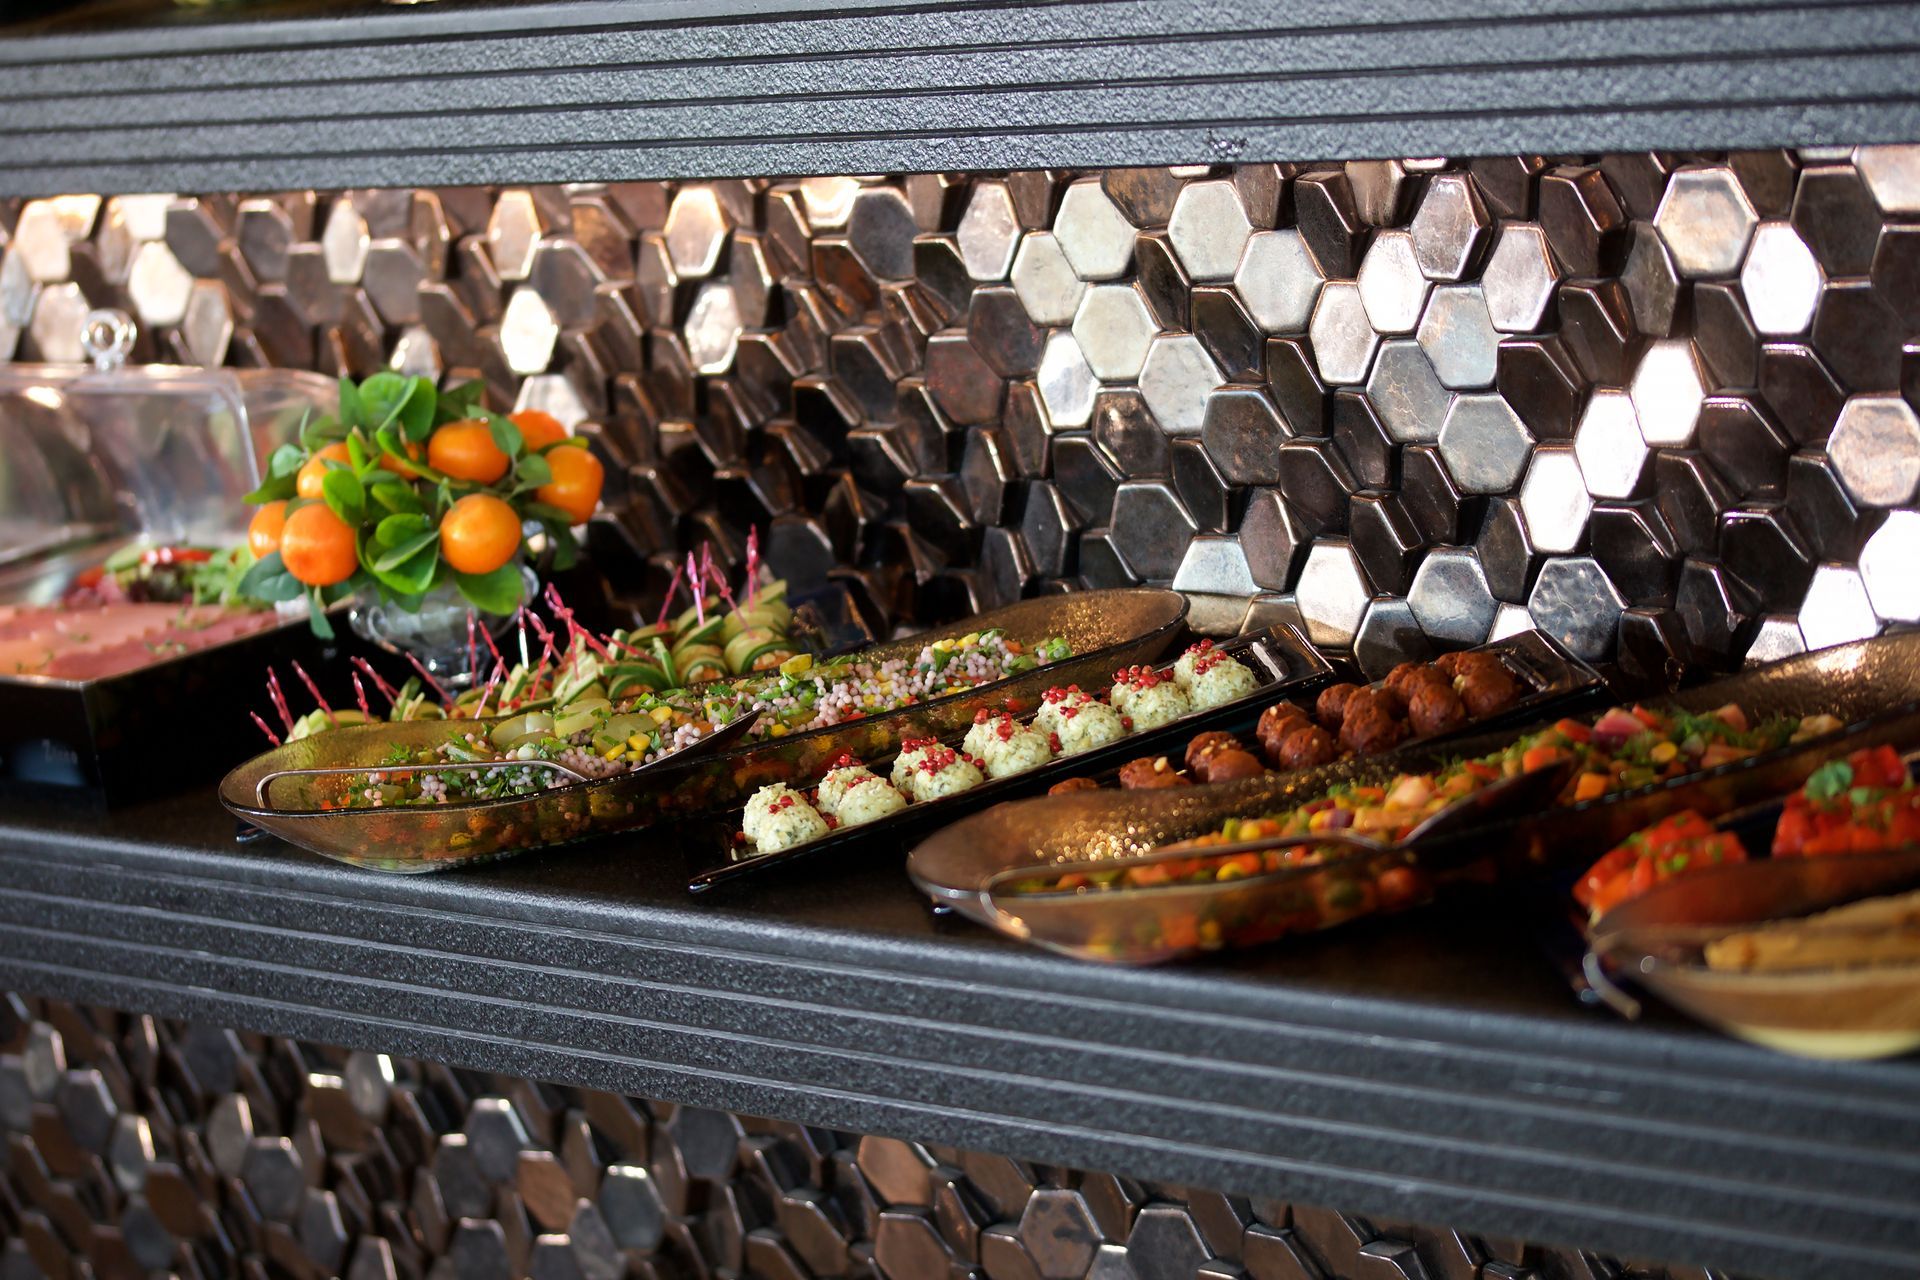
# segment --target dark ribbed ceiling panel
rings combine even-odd
[[[1644,0],[1324,0],[1022,0],[937,5],[651,2],[404,9],[334,19],[216,24],[0,42],[0,194],[606,180],[657,177],[1128,165],[1237,160],[1819,144],[1920,139],[1920,3]]]

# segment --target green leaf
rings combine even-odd
[[[338,419],[341,423],[352,424],[361,421],[361,399],[358,388],[349,376],[341,375],[338,384]]]
[[[330,465],[322,479],[323,498],[334,514],[351,527],[357,527],[364,521],[366,494],[361,481],[350,469]]]
[[[361,433],[355,432],[350,434],[345,441],[352,470],[357,473],[364,473],[373,461]]]
[[[435,420],[437,396],[432,381],[423,377],[413,377],[408,393],[397,409],[397,421],[410,441],[424,441],[431,433]]]
[[[271,454],[268,462],[267,475],[273,478],[296,475],[305,460],[306,455],[299,446],[289,443],[280,446]]]
[[[392,549],[377,558],[372,567],[375,574],[399,571],[401,567],[429,548],[437,549],[440,532],[436,529],[429,529],[392,545]]]
[[[519,428],[506,418],[492,414],[487,414],[485,419],[495,446],[512,458],[518,458],[524,450],[524,442]]]
[[[256,488],[245,496],[243,500],[247,503],[257,505],[292,498],[297,491],[297,477],[294,473],[268,477]]]
[[[306,589],[286,571],[279,552],[275,551],[253,564],[241,578],[235,589],[239,595],[252,599],[275,603],[298,598]]]
[[[430,588],[441,565],[436,543],[386,567],[376,567],[370,571],[377,580],[401,597],[418,596]]]
[[[524,585],[518,561],[510,561],[491,573],[480,575],[454,573],[453,577],[462,596],[482,612],[497,615],[510,614],[521,604]]]
[[[1854,775],[1851,767],[1845,760],[1832,760],[1821,766],[1810,775],[1804,786],[1805,795],[1814,800],[1827,800],[1837,797],[1851,787]]]
[[[543,526],[546,530],[553,547],[553,569],[557,572],[563,572],[573,567],[579,560],[579,545],[567,523],[545,522]]]
[[[562,527],[569,527],[574,523],[570,514],[557,506],[536,501],[516,505],[524,518]]]
[[[327,444],[344,439],[348,429],[341,420],[327,416],[322,416],[307,423],[301,430],[300,444],[307,453],[316,453]]]
[[[528,454],[520,459],[516,472],[518,489],[533,489],[552,482],[552,470],[546,459],[538,454]]]
[[[435,525],[422,514],[404,513],[387,516],[379,521],[374,536],[377,543],[389,547],[394,547],[435,529]]]
[[[433,419],[436,424],[470,419],[478,416],[484,395],[484,384],[477,379],[446,390],[438,395]]]
[[[382,479],[377,477],[368,483],[368,494],[372,501],[389,512],[400,514],[424,514],[425,505],[418,493],[411,485],[388,473],[382,473],[392,478]]]
[[[359,415],[356,420],[362,426],[372,430],[392,424],[396,419],[401,404],[412,391],[410,379],[390,371],[383,371],[372,375],[362,382],[359,389]]]
[[[331,623],[326,614],[325,606],[318,588],[308,595],[310,628],[315,636],[324,640],[331,640],[336,636]]]

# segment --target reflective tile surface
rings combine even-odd
[[[1819,151],[1417,159],[970,175],[931,174],[514,188],[0,199],[0,359],[78,359],[77,320],[93,305],[121,305],[142,321],[138,359],[240,365],[274,362],[363,375],[382,365],[444,379],[483,378],[501,406],[543,406],[587,432],[627,483],[596,537],[631,544],[634,600],[655,598],[690,547],[736,563],[756,523],[775,568],[803,582],[833,574],[881,624],[934,620],[960,603],[1080,584],[1150,581],[1293,598],[1323,644],[1385,655],[1474,642],[1530,619],[1600,658],[1721,664],[1920,614],[1897,568],[1920,549],[1920,147]]]

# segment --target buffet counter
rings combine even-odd
[[[664,835],[623,836],[466,872],[407,878],[357,873],[268,841],[237,845],[232,822],[207,790],[106,814],[9,801],[0,820],[0,987],[814,1125],[902,1136],[1147,1179],[1339,1205],[1352,1211],[1769,1276],[1910,1276],[1920,1264],[1920,1062],[1814,1063],[1750,1047],[1656,1013],[1637,1026],[1581,1008],[1530,937],[1524,916],[1494,901],[1457,900],[1403,919],[1239,954],[1229,962],[1131,971],[1051,958],[929,911],[891,858],[688,897],[681,851]]]

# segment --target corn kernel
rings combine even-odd
[[[664,724],[672,718],[673,713],[670,707],[663,706],[654,708],[649,714],[656,724]]]
[[[650,740],[642,735],[636,733],[627,739],[627,745],[636,752],[644,752],[650,745]]]
[[[1669,742],[1661,742],[1653,747],[1650,753],[1651,760],[1658,764],[1665,764],[1674,760],[1678,754],[1678,748],[1676,744]]]
[[[789,732],[788,726],[784,724],[776,723],[769,729],[769,736],[776,738],[786,736]]]
[[[625,750],[625,744],[616,744],[604,752],[604,758],[609,761],[618,759]]]
[[[962,637],[959,643],[962,647],[966,647],[976,645],[979,641],[980,637],[980,633],[976,631],[968,633]]]

